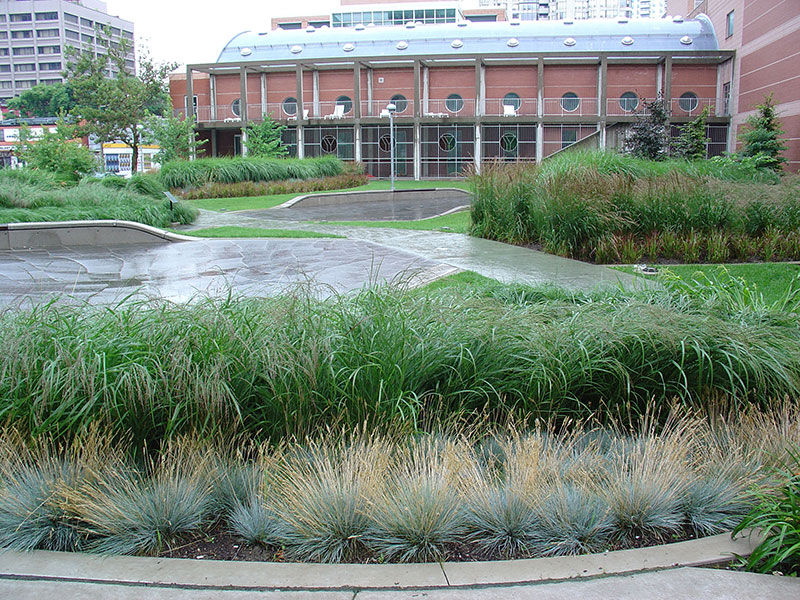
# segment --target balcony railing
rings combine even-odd
[[[483,115],[488,116],[499,116],[512,117],[516,116],[537,117],[537,98],[531,98],[518,99],[514,101],[503,98],[486,98]]]
[[[562,97],[560,98],[543,98],[543,116],[570,116],[574,117],[589,116],[597,116],[599,104],[597,98],[593,97],[567,98]]]

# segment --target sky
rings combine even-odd
[[[153,59],[158,63],[177,62],[181,67],[188,63],[214,62],[229,40],[243,31],[266,31],[270,29],[272,17],[331,13],[340,3],[334,0],[136,0],[106,0],[109,13],[134,22],[137,50],[142,44],[148,48]]]

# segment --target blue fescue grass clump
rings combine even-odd
[[[777,178],[776,174],[742,164],[730,169],[725,161],[675,161],[651,162],[611,152],[576,152],[557,155],[539,165],[488,164],[470,178],[474,196],[471,215],[473,235],[518,244],[540,244],[546,251],[584,260],[606,263],[672,260],[713,262],[800,259],[800,177]]]
[[[172,211],[169,202],[160,192],[160,187],[155,176],[147,175],[136,176],[130,180],[118,179],[123,183],[119,186],[110,186],[106,182],[115,178],[109,178],[95,182],[87,181],[73,187],[60,186],[49,177],[24,170],[0,170],[0,222],[31,222],[105,219],[134,221],[157,227],[168,227],[175,222],[189,224],[197,217],[198,211],[193,207],[179,203]]]
[[[280,159],[240,157],[232,158],[208,158],[191,161],[172,161],[162,166],[160,175],[162,183],[170,188],[182,188],[197,187],[212,183],[267,182],[294,179],[301,180],[339,175],[344,172],[344,164],[335,157],[329,156],[320,158],[298,159]]]

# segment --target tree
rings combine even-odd
[[[246,140],[245,144],[248,155],[256,157],[282,157],[288,155],[288,150],[283,144],[281,136],[286,127],[275,122],[270,115],[264,114],[262,123],[250,123],[245,127],[246,135]]]
[[[765,167],[777,172],[782,171],[782,165],[787,159],[780,154],[787,149],[779,137],[784,133],[777,117],[772,94],[765,98],[763,103],[758,105],[756,114],[748,118],[744,128],[739,137],[743,144],[740,154],[746,157],[755,157],[758,167]]]
[[[142,123],[151,114],[163,114],[169,112],[170,104],[166,83],[169,72],[175,69],[176,64],[156,65],[147,54],[140,51],[137,74],[128,73],[126,62],[129,47],[124,39],[118,44],[110,44],[108,33],[98,33],[98,43],[106,49],[106,53],[81,53],[71,47],[68,51],[69,62],[67,71],[68,83],[72,87],[76,105],[72,112],[85,123],[82,130],[87,134],[93,134],[104,142],[120,141],[132,148],[132,171],[137,171],[139,151],[142,141]]]
[[[194,117],[184,118],[182,112],[178,118],[171,115],[161,116],[152,115],[145,120],[144,137],[145,142],[158,145],[160,149],[155,158],[162,164],[174,160],[188,160],[198,148],[208,140],[199,140],[194,128],[195,122]]]
[[[662,160],[667,157],[669,140],[668,131],[669,113],[662,97],[651,101],[644,101],[644,110],[637,113],[635,122],[626,141],[626,148],[629,153],[637,157],[653,160]]]
[[[75,104],[70,86],[62,83],[58,83],[50,85],[40,84],[22,92],[19,96],[10,99],[7,103],[8,108],[24,117],[53,117],[67,113],[73,109]]]
[[[708,110],[708,106],[706,106],[698,117],[688,123],[680,128],[680,136],[673,144],[673,152],[676,156],[689,160],[701,160],[706,158],[706,147],[709,140],[706,133]]]
[[[76,126],[68,124],[62,117],[57,123],[55,132],[51,132],[48,127],[43,127],[41,137],[34,137],[28,125],[23,125],[20,132],[20,141],[15,150],[19,159],[34,169],[55,173],[59,180],[74,182],[94,171],[97,166],[93,153],[77,139],[79,137]]]

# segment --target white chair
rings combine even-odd
[[[512,104],[503,104],[503,117],[517,117],[517,108]]]
[[[345,109],[345,104],[336,104],[334,108],[334,112],[324,117],[326,119],[341,119],[344,117]]]

